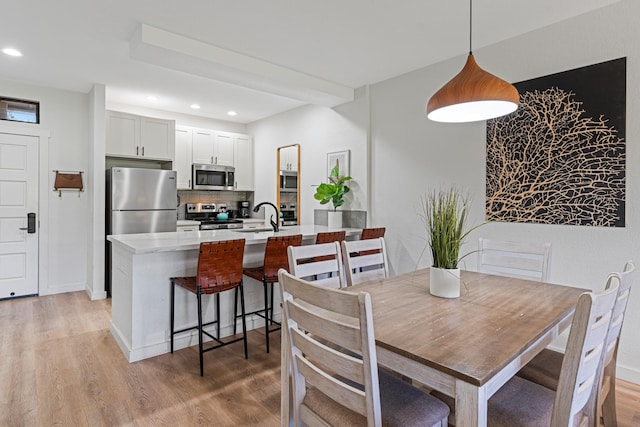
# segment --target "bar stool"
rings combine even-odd
[[[361,235],[360,240],[365,240],[379,238],[384,236],[386,229],[385,227],[382,227],[378,228],[364,228],[362,231]]]
[[[259,267],[247,268],[243,270],[244,275],[250,277],[263,283],[264,297],[265,304],[263,310],[256,310],[245,315],[257,315],[265,319],[266,352],[269,353],[269,333],[280,330],[280,323],[273,321],[273,303],[274,297],[273,284],[278,282],[278,270],[282,268],[289,272],[287,246],[300,246],[302,243],[302,234],[270,237],[267,240],[263,265]],[[272,324],[279,325],[275,328],[269,329]],[[237,302],[233,313],[237,313]],[[269,303],[269,295],[270,293],[271,303]],[[235,321],[234,323],[234,333],[235,331]]]
[[[317,233],[315,243],[320,244],[336,242],[341,242],[345,239],[346,231],[337,231],[335,232],[321,232]]]
[[[203,376],[203,353],[243,340],[244,346],[245,359],[248,358],[242,267],[245,243],[243,239],[215,242],[205,242],[200,244],[200,250],[197,268],[197,277],[175,277],[170,279],[172,284],[171,301],[171,354],[174,350],[174,336],[179,333],[195,329],[198,329],[199,348],[200,375]],[[224,291],[235,289],[235,304],[237,304],[238,290],[240,294],[241,308],[241,316],[234,316],[234,336],[235,334],[235,321],[236,317],[242,317],[243,336],[223,342],[220,338],[220,309],[219,294]],[[197,300],[198,320],[198,325],[174,331],[175,315],[175,289],[177,285],[196,295]],[[216,312],[216,320],[203,324],[202,313],[202,294],[215,294]],[[208,348],[203,347],[203,333],[218,343]],[[216,323],[217,327],[217,337],[202,328]]]

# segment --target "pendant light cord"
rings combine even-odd
[[[470,26],[469,35],[469,55],[473,54],[472,53],[472,0],[470,0],[470,4],[469,23],[469,28]]]

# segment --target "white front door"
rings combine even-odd
[[[39,137],[0,132],[0,299],[38,294],[38,287],[38,151]],[[33,233],[28,231],[28,213],[35,213],[35,229]]]

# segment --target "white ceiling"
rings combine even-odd
[[[465,53],[468,49],[468,2],[464,0],[287,0],[64,0],[23,0],[3,8],[0,30],[0,48],[13,47],[22,51],[23,57],[15,58],[0,54],[0,78],[88,93],[95,82],[107,85],[107,103],[132,105],[247,123],[311,102],[328,104],[341,102],[335,93],[374,83]],[[473,49],[494,43],[614,3],[618,0],[475,0]],[[146,44],[146,53],[130,43],[143,23],[180,42],[170,46],[168,39],[162,49]],[[227,117],[227,110],[237,110],[236,118]],[[147,95],[157,95],[158,101],[147,101]],[[197,111],[188,107],[197,102],[202,108]]]

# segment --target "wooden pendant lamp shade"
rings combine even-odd
[[[474,58],[471,47],[472,7],[472,1],[470,0],[470,24],[469,55],[465,65],[459,73],[432,96],[427,105],[427,117],[433,121],[446,122],[469,122],[485,120],[509,114],[517,109],[519,102],[519,95],[517,90],[514,86],[479,67]]]
[[[432,96],[427,105],[427,115],[429,119],[442,122],[469,122],[490,119],[510,113],[517,109],[519,101],[519,95],[517,90],[514,86],[479,67],[476,62],[471,52],[464,67],[459,73]]]

